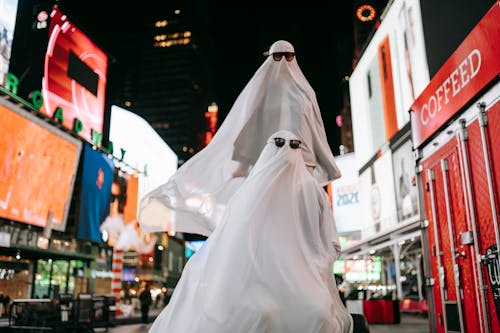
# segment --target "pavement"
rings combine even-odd
[[[130,316],[126,317],[117,317],[114,322],[115,326],[122,326],[127,325],[140,324],[141,322],[141,314],[139,310],[134,310],[134,311]],[[149,322],[152,323],[155,319],[161,312],[163,310],[163,307],[158,308],[151,308],[148,314]]]
[[[401,324],[395,324],[386,325],[378,324],[373,324],[369,325],[370,333],[430,333],[428,318],[421,315],[407,314],[401,314]],[[146,325],[140,324],[134,324],[118,326],[110,329],[108,332],[113,333],[147,333],[152,324],[151,323]]]
[[[129,316],[125,317],[117,317],[114,322],[114,327],[109,328],[107,331],[110,332],[120,333],[123,332],[147,332],[151,324],[147,327],[141,324],[141,314],[139,310],[135,309]],[[160,313],[163,309],[163,307],[158,308],[154,308],[149,311],[149,322],[152,323],[155,319]],[[10,332],[8,325],[8,318],[0,318],[0,333],[6,332]],[[100,328],[98,327],[93,330],[96,332],[106,332],[106,328]]]
[[[419,314],[401,314],[401,324],[373,324],[369,325],[370,333],[389,333],[387,332],[396,333],[430,333],[430,327],[428,318]]]
[[[108,330],[108,332],[113,333],[147,333],[149,330],[152,324],[151,323],[146,325],[142,324],[134,324],[115,327]]]
[[[369,333],[385,333],[389,332],[394,333],[429,333],[430,331],[428,318],[419,314],[407,314],[403,313],[401,316],[401,322],[398,324],[369,324]],[[125,333],[147,333],[156,317],[157,317],[164,308],[152,308],[149,313],[149,324],[145,325],[141,323],[140,311],[136,310],[128,317],[120,317],[116,318],[114,327],[112,327],[107,330],[103,328],[96,328],[95,332]],[[7,327],[8,322],[3,319],[0,325],[0,332],[8,332]]]

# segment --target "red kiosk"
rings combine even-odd
[[[500,332],[500,229],[499,225],[500,197],[500,49],[500,4],[498,0],[437,73],[423,92],[415,101],[411,108],[411,126],[423,208],[422,234],[429,308],[432,332]]]

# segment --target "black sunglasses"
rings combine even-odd
[[[289,139],[289,144],[292,149],[296,149],[300,148],[301,142],[300,140],[292,139],[290,141]],[[277,147],[283,147],[286,141],[284,138],[282,138],[276,137],[275,139],[274,137],[274,142]]]
[[[276,61],[280,61],[284,55],[285,58],[288,62],[292,61],[294,59],[295,53],[293,52],[274,52],[273,54],[272,52],[273,59]]]

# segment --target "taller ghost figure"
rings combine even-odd
[[[352,333],[352,319],[340,298],[331,269],[340,252],[340,243],[327,194],[311,174],[305,163],[299,137],[288,131],[278,131],[268,138],[261,154],[248,176],[229,201],[219,224],[203,246],[189,259],[168,305],[156,319],[148,333],[178,332],[191,333]]]
[[[293,45],[287,41],[279,40],[270,46],[269,55],[241,92],[224,121],[209,144],[179,168],[168,181],[145,196],[140,205],[139,220],[143,232],[167,231],[170,226],[177,231],[209,236],[215,228],[225,209],[227,203],[244,179],[255,163],[269,136],[279,130],[288,130],[302,140],[303,157],[307,167],[320,185],[325,185],[341,175],[328,144],[324,127],[315,93],[303,74],[297,62]],[[173,225],[175,215],[175,228]]]

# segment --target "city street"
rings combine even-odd
[[[500,149],[496,148],[500,139],[500,0],[399,0],[357,1],[288,3],[261,1],[239,2],[222,0],[118,2],[104,6],[101,0],[0,0],[0,332],[117,332],[172,333],[271,332],[397,333],[500,332]]]
[[[394,333],[429,333],[429,326],[428,319],[425,317],[414,315],[404,315],[403,313],[401,320],[401,324],[384,325],[378,324],[374,324],[369,327],[371,333],[385,333],[389,332]],[[140,324],[132,324],[115,327],[109,330],[109,332],[116,333],[138,333],[147,332],[151,326],[151,324],[146,325]]]
[[[401,324],[397,324],[387,325],[376,324],[370,325],[370,333],[385,333],[389,332],[394,333],[429,333],[429,325],[428,318],[418,315],[402,314],[401,320]]]
[[[116,327],[109,330],[108,332],[115,333],[139,333],[148,332],[148,331],[151,326],[151,324],[146,325],[140,324],[132,324],[130,325],[125,325]]]

